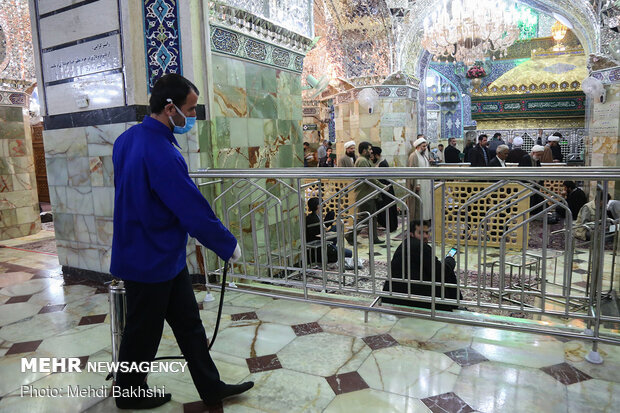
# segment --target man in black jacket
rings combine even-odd
[[[588,198],[582,189],[578,187],[574,181],[566,180],[563,184],[565,188],[566,192],[565,198],[572,215],[572,219],[576,221],[580,208],[588,202]],[[558,206],[556,210],[560,217],[565,217],[566,210]]]
[[[527,155],[527,152],[522,149],[523,142],[523,138],[519,137],[515,137],[512,143],[512,148],[510,151],[506,160],[507,163],[520,163],[523,157]]]
[[[505,162],[507,157],[508,157],[509,149],[507,145],[499,145],[496,149],[496,155],[489,163],[489,167],[506,167],[506,166]]]
[[[448,139],[448,145],[444,151],[444,163],[461,163],[460,156],[460,151],[456,147],[456,138],[453,137]]]
[[[487,146],[488,146],[487,135],[483,134],[478,137],[478,143],[471,151],[469,155],[469,160],[472,167],[486,167],[491,159]]]
[[[410,235],[396,250],[391,262],[391,279],[386,280],[383,287],[384,292],[390,291],[399,293],[408,294],[408,283],[412,295],[432,297],[432,286],[418,284],[414,281],[425,281],[430,282],[432,278],[432,266],[435,266],[435,299],[441,299],[442,263],[432,255],[432,249],[428,242],[430,235],[430,221],[413,220],[410,224]],[[400,298],[384,297],[382,303],[403,305],[424,308],[431,308],[431,303]],[[445,264],[444,283],[456,285],[458,281],[454,272],[455,260],[451,257],[446,257]],[[462,299],[462,296],[455,286],[444,286],[445,299]],[[436,310],[451,311],[458,307],[454,304],[435,304]],[[408,270],[407,268],[407,247],[410,252],[410,265]],[[422,277],[420,273],[420,259],[422,249]],[[395,281],[401,279],[405,281]]]

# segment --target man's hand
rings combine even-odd
[[[239,260],[240,257],[241,259],[241,252],[238,242],[230,260],[231,262],[235,262]]]

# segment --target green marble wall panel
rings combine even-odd
[[[34,234],[40,231],[40,224],[37,191],[29,119],[26,111],[22,106],[14,105],[2,105],[0,109],[0,240],[2,240]]]

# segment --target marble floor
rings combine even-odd
[[[617,412],[620,405],[620,346],[600,345],[600,351],[605,363],[594,366],[583,359],[591,348],[588,343],[538,335],[459,325],[373,313],[365,324],[364,312],[240,293],[227,289],[220,329],[212,354],[224,380],[231,383],[253,380],[257,383],[252,390],[208,411],[200,401],[188,373],[154,373],[149,376],[149,385],[162,387],[172,394],[172,401],[154,411],[169,412],[223,411],[228,412],[554,412]],[[102,372],[51,373],[21,372],[21,359],[39,357],[80,357],[81,363],[111,360],[110,333],[106,288],[86,281],[64,282],[56,256],[50,253],[32,252],[22,246],[53,237],[52,231],[43,231],[35,236],[0,243],[0,326],[0,412],[115,412],[113,399],[104,396],[68,397],[67,386],[111,386]],[[218,301],[204,302],[205,288],[196,288],[196,298],[202,307],[201,314],[208,336],[214,330]],[[171,330],[166,327],[158,356],[180,354]],[[37,389],[58,388],[62,393],[57,397],[21,397],[23,385]]]

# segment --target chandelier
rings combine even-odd
[[[499,52],[501,56],[506,56],[506,49],[519,38],[520,32],[517,23],[518,14],[515,10],[509,9],[503,1],[467,0],[451,0],[450,14],[445,0],[441,8],[424,20],[424,33],[421,44],[427,50],[434,55],[434,60],[453,60],[462,62],[466,65],[472,65],[477,61],[484,61],[487,55]]]

